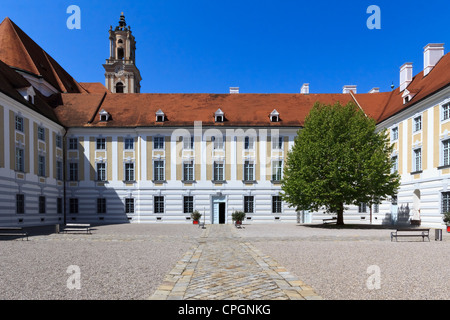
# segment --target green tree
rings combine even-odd
[[[387,197],[395,194],[400,184],[400,178],[397,172],[391,172],[392,164],[391,156],[392,150],[388,136],[385,131],[377,131],[375,121],[367,116],[356,106],[352,103],[343,106],[338,103],[334,105],[324,105],[316,103],[305,120],[303,128],[299,130],[293,147],[288,154],[282,181],[283,199],[298,210],[324,211],[337,214],[337,224],[344,225],[343,213],[346,205],[357,205],[361,202],[371,204],[378,202]]]

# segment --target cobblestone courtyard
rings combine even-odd
[[[215,300],[234,299],[238,300],[367,299],[450,299],[450,235],[444,232],[442,241],[434,241],[434,232],[430,233],[431,241],[422,242],[421,238],[390,242],[390,229],[359,227],[339,229],[331,227],[303,226],[292,224],[264,224],[244,225],[241,230],[229,225],[207,225],[205,229],[190,225],[130,225],[95,226],[92,235],[80,234],[64,234],[32,235],[29,241],[16,240],[0,241],[0,299],[12,300],[53,299],[100,299],[141,300],[152,299]],[[78,266],[80,289],[70,289],[72,266]],[[375,279],[379,284],[378,288],[371,285]]]

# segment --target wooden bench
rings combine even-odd
[[[337,223],[337,217],[333,217],[331,218],[323,219],[323,224],[332,223]]]
[[[0,236],[21,236],[23,241],[25,236],[28,242],[28,232],[24,231],[23,228],[19,227],[1,227],[0,230]]]
[[[66,233],[69,232],[78,232],[83,231],[87,233],[87,234],[91,234],[91,231],[90,224],[66,224],[63,228],[62,232]]]
[[[423,242],[427,237],[430,242],[429,233],[430,229],[418,228],[408,228],[406,229],[398,229],[394,232],[391,232],[391,240],[392,242],[395,237],[396,241],[398,237],[411,237],[418,236],[422,237]]]

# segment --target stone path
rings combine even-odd
[[[154,300],[285,300],[321,299],[314,290],[289,272],[269,256],[265,255],[249,243],[240,238],[234,226],[230,225],[207,225],[199,241],[185,253],[183,257],[165,277],[163,282],[149,299]]]

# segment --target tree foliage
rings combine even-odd
[[[392,149],[388,136],[385,131],[377,132],[375,121],[367,116],[356,106],[352,103],[343,106],[338,103],[334,105],[324,105],[316,103],[305,120],[304,127],[299,130],[293,147],[288,154],[282,182],[283,199],[298,210],[324,211],[337,214],[338,224],[343,224],[343,214],[345,207],[352,204],[357,206],[360,202],[371,204],[379,202],[384,198],[395,194],[400,184],[400,176],[395,172],[391,173],[392,163],[391,157]]]

